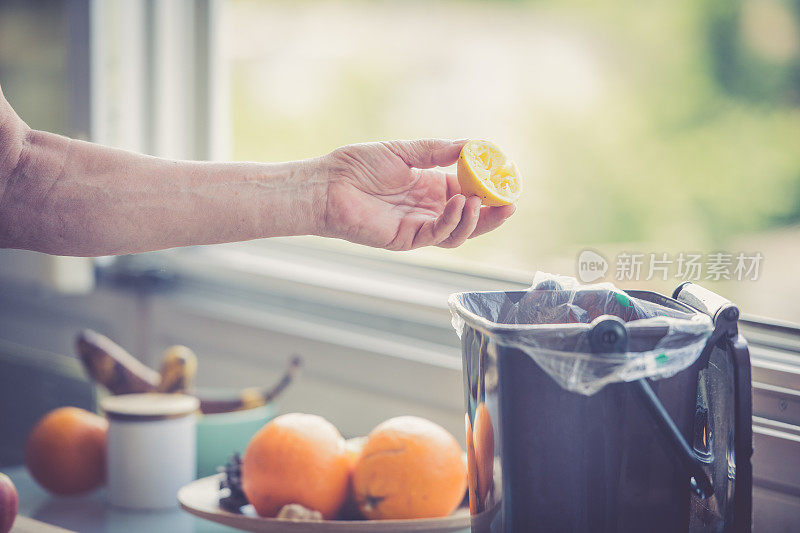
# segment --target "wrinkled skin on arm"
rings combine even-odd
[[[237,241],[276,236],[321,235],[392,250],[404,250],[433,245],[455,248],[466,240],[496,228],[515,211],[513,206],[481,208],[479,198],[461,196],[456,176],[434,168],[454,164],[464,142],[441,140],[394,141],[345,146],[319,158],[281,163],[225,163],[167,160],[115,149],[30,129],[12,109],[0,90],[0,247],[28,249],[52,254],[89,256],[132,253],[179,246]]]

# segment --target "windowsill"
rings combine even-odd
[[[397,333],[450,346],[454,337],[446,301],[451,293],[467,290],[504,290],[525,288],[531,276],[521,273],[502,272],[498,276],[388,259],[368,253],[359,254],[281,239],[273,239],[268,242],[244,243],[170,250],[120,258],[101,270],[102,277],[115,285],[120,278],[131,280],[144,273],[153,272],[174,279],[164,287],[178,286],[209,294],[216,293],[225,298],[257,304],[272,303],[285,310],[387,332]]]
[[[460,263],[429,265],[397,253],[388,258],[380,251],[361,248],[357,254],[336,244],[327,245],[301,238],[262,241],[177,249],[117,258],[99,271],[104,282],[124,286],[140,277],[156,273],[166,279],[164,289],[178,288],[228,303],[272,307],[272,312],[341,327],[345,326],[362,334],[386,334],[404,343],[412,339],[451,349],[456,344],[446,300],[454,292],[484,290],[518,290],[526,288],[532,275],[517,271],[499,270],[491,272]],[[770,369],[776,364],[800,373],[800,345],[797,340],[797,325],[744,315],[742,325],[755,360]]]
[[[172,279],[155,299],[176,313],[188,315],[187,329],[192,321],[220,324],[217,334],[244,326],[253,335],[264,334],[264,338],[292,338],[311,352],[326,351],[343,362],[344,370],[321,359],[315,363],[327,379],[443,406],[451,401],[429,390],[430,385],[399,383],[375,369],[383,362],[398,371],[419,372],[427,368],[448,376],[460,373],[459,341],[452,328],[446,302],[450,293],[466,290],[524,289],[530,276],[480,273],[416,264],[410,261],[387,259],[376,254],[356,254],[338,249],[284,239],[263,242],[174,250],[121,258],[101,272],[108,283],[125,272],[128,280],[154,269]],[[774,395],[776,390],[800,390],[800,347],[792,326],[745,316],[741,328],[750,345],[754,382],[757,394]],[[238,356],[247,361],[252,339],[241,342]]]

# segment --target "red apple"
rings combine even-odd
[[[0,473],[0,533],[8,533],[11,529],[16,517],[18,505],[18,496],[16,488],[11,480],[7,475]]]

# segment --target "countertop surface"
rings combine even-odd
[[[35,483],[23,465],[3,469],[3,473],[7,474],[13,481],[19,494],[19,515],[27,517],[72,531],[83,533],[227,533],[239,531],[191,515],[179,509],[176,501],[174,510],[160,511],[135,511],[112,506],[106,502],[105,490],[101,489],[84,496],[70,497],[58,497],[50,495]],[[12,533],[26,533],[31,530],[29,523],[27,528],[12,528]],[[463,533],[469,533],[468,529]]]
[[[19,507],[18,514],[46,523],[82,533],[229,533],[237,530],[195,517],[179,509],[175,501],[175,510],[159,511],[135,511],[111,506],[106,502],[105,491],[101,489],[84,496],[72,497],[55,497],[47,493],[33,481],[24,466],[3,468],[4,473],[12,479],[19,494]]]

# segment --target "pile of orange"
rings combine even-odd
[[[276,417],[253,436],[245,452],[242,463],[242,490],[260,516],[275,517],[285,506],[294,505],[321,514],[323,519],[407,519],[446,516],[453,512],[463,499],[467,483],[467,476],[461,448],[453,436],[440,426],[426,419],[408,416],[390,419],[377,426],[368,436],[346,441],[330,422],[316,415],[293,413]],[[104,485],[107,431],[108,423],[104,418],[73,406],[54,410],[42,418],[33,429],[26,444],[26,464],[33,478],[48,491],[61,495],[79,494]],[[487,466],[479,465],[477,471],[481,472]]]
[[[246,496],[260,516],[275,517],[285,505],[298,504],[310,510],[320,512],[325,519],[341,518],[394,519],[428,518],[450,515],[463,499],[467,483],[466,472],[461,449],[454,437],[443,428],[428,420],[409,416],[394,418],[380,424],[364,439],[345,441],[336,428],[323,418],[313,415],[295,413],[281,416],[270,422],[253,437],[245,452],[242,464],[242,486]]]

